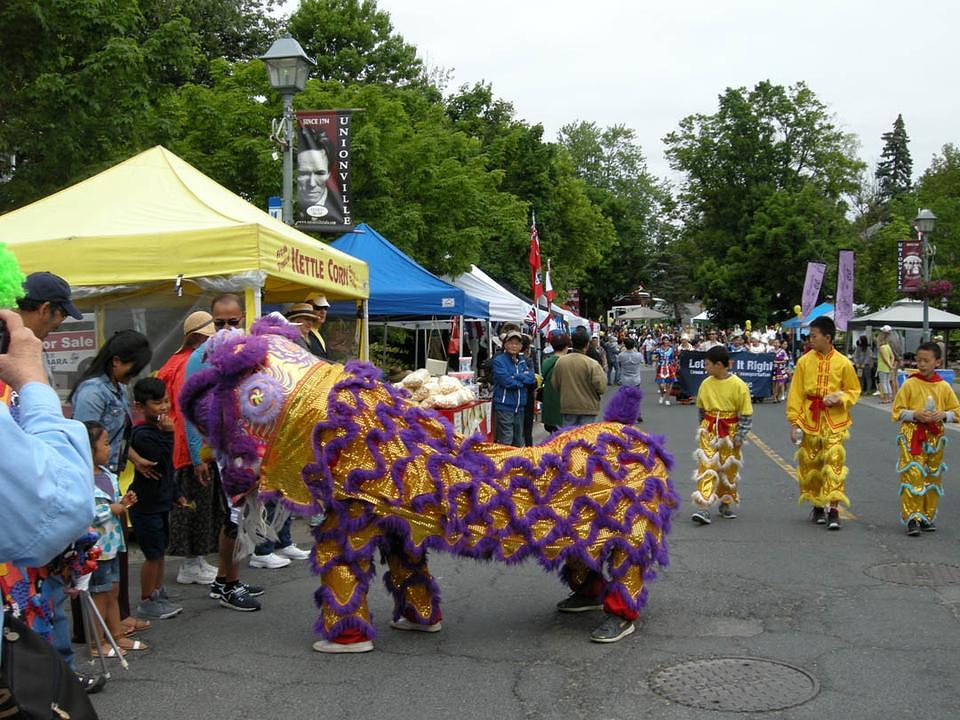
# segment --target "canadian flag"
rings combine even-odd
[[[529,262],[531,269],[531,278],[534,306],[538,306],[538,301],[543,292],[540,276],[541,262],[539,239],[536,226],[535,211],[532,215],[530,234],[530,241]]]

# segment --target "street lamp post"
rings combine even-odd
[[[921,247],[922,269],[924,286],[923,303],[923,327],[922,334],[924,343],[930,340],[929,325],[929,300],[927,294],[930,279],[928,234],[933,231],[936,217],[929,209],[920,209],[914,223],[921,241]]]
[[[288,224],[293,224],[292,184],[293,170],[293,115],[292,100],[294,95],[304,89],[311,66],[315,66],[316,62],[308,56],[296,40],[288,34],[276,40],[265,54],[259,58],[266,64],[270,86],[282,95],[284,110],[283,116],[285,141],[283,168],[283,221]]]

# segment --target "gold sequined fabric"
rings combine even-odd
[[[913,423],[903,422],[898,440],[899,455],[898,468],[900,480],[900,503],[901,519],[904,524],[913,519],[929,523],[935,522],[940,497],[943,493],[942,484],[942,475],[946,469],[943,461],[947,439],[942,432],[938,435],[929,435],[921,453],[915,455],[911,451],[911,442],[917,426]]]

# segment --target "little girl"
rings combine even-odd
[[[119,597],[119,564],[118,553],[126,550],[119,518],[137,501],[136,494],[129,492],[121,498],[117,477],[106,468],[111,450],[108,433],[103,425],[94,421],[84,421],[91,445],[93,459],[94,491],[96,506],[94,527],[101,536],[97,544],[101,549],[98,565],[91,578],[89,589],[98,610],[115,639],[122,655],[130,650],[139,651],[149,649],[142,641],[129,639],[120,618]],[[97,651],[107,657],[115,657],[115,651],[107,645],[99,627]]]
[[[775,353],[773,374],[772,378],[773,382],[773,388],[774,402],[778,403],[783,401],[786,396],[786,384],[789,377],[788,364],[789,366],[789,355],[786,350],[781,344],[779,340],[775,339],[770,343]]]

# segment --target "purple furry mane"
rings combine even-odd
[[[607,405],[604,415],[604,420],[608,422],[617,422],[628,425],[635,424],[640,414],[640,407],[644,392],[637,387],[624,386],[620,388]]]
[[[302,336],[299,327],[287,321],[281,317],[270,314],[258,320],[252,325],[250,334],[255,336],[268,335],[276,335],[284,337],[292,341],[296,341]]]

